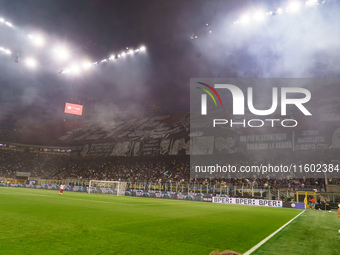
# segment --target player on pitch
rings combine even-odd
[[[65,185],[62,184],[60,187],[60,191],[59,194],[63,194],[63,190],[65,189]]]

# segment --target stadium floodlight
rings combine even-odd
[[[31,58],[27,58],[25,61],[26,65],[32,68],[35,68],[37,64],[36,60],[30,57]]]
[[[314,6],[318,4],[318,0],[308,0],[307,2],[306,0],[306,5],[309,6]]]
[[[146,47],[144,46],[142,46],[139,48],[140,52],[145,52],[146,51]],[[197,38],[197,37],[198,36],[194,37]]]
[[[0,22],[3,23],[6,21],[2,18],[0,18]]]
[[[80,73],[80,69],[79,66],[75,65],[73,65],[70,70],[71,72],[75,74],[79,74]]]
[[[10,27],[14,27],[13,26],[10,22],[5,22],[6,25]]]
[[[135,52],[139,52],[140,50],[141,49],[136,49]]]
[[[92,65],[90,62],[86,61],[85,60],[82,64],[82,66],[85,70],[89,69]]]
[[[131,49],[130,49],[127,54],[132,55],[134,54],[134,51]]]
[[[123,51],[121,54],[122,57],[125,57],[126,55],[125,51],[124,53]]]
[[[101,63],[108,62],[107,59],[103,59],[102,61],[101,59]]]
[[[245,24],[249,23],[250,19],[248,15],[243,15],[240,20],[241,22],[241,23]]]
[[[259,12],[256,12],[254,16],[254,20],[259,21],[260,21],[264,20],[265,16],[264,12],[261,11],[257,11]]]
[[[8,49],[6,49],[2,47],[0,47],[0,51],[1,51],[5,54],[10,55],[11,53],[12,52]]]
[[[276,14],[281,14],[283,12],[282,8],[278,8],[276,11]]]
[[[55,50],[58,59],[61,60],[65,60],[69,58],[69,52],[65,49],[55,49],[54,52]]]
[[[117,57],[115,55],[111,55],[109,58],[111,60],[113,60]]]
[[[39,46],[39,47],[44,45],[45,44],[45,40],[42,36],[38,35],[32,35],[30,34],[28,35],[30,39],[31,39],[34,44],[34,45]]]
[[[293,13],[294,13],[298,12],[301,8],[301,6],[300,2],[292,2],[288,5],[288,9],[287,7],[288,11],[289,11]]]

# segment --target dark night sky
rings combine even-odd
[[[29,70],[21,64],[15,64],[13,60],[0,56],[1,115],[10,115],[24,122],[31,122],[39,119],[64,118],[63,109],[65,101],[84,102],[85,108],[87,103],[95,101],[97,114],[112,111],[136,111],[148,105],[156,104],[175,109],[188,106],[189,84],[190,77],[288,77],[337,76],[340,70],[333,67],[339,58],[339,38],[337,5],[306,12],[298,17],[288,18],[272,17],[270,22],[262,27],[232,27],[232,22],[246,9],[254,10],[262,7],[268,10],[278,7],[284,1],[190,0],[95,0],[0,0],[0,14],[7,18],[20,27],[20,31],[43,31],[48,38],[51,49],[55,43],[64,42],[70,47],[75,58],[80,60],[84,56],[96,61],[129,47],[137,47],[144,43],[148,53],[101,66],[76,77],[58,74],[59,69],[64,68],[52,58],[48,46],[39,52],[33,48],[16,33],[0,28],[0,44],[7,43],[16,50],[20,51],[23,57],[34,52],[42,63],[36,71]],[[201,40],[189,40],[190,33],[203,35]],[[213,31],[212,36],[206,36],[206,22]]]

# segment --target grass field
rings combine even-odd
[[[11,188],[0,187],[0,217],[1,221],[0,242],[0,254],[160,254],[207,254],[216,249],[222,250],[229,249],[241,253],[245,252],[301,212],[294,209],[242,206],[197,202],[103,195],[66,192],[62,195],[58,195],[58,191]],[[287,227],[262,247],[254,254],[339,254],[340,238],[334,228],[338,223],[335,213],[307,211],[300,216]]]

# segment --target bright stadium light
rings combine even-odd
[[[2,47],[0,47],[0,51],[1,51],[5,54],[10,55],[11,53],[12,52],[8,49],[6,49]]]
[[[264,20],[265,16],[265,13],[261,11],[259,11],[255,13],[254,18],[256,21],[260,21]]]
[[[277,14],[281,14],[283,12],[282,8],[278,8],[276,11]]]
[[[249,23],[250,19],[248,15],[243,15],[240,20],[241,22],[241,23],[245,24]]]
[[[291,13],[295,13],[297,12],[301,9],[301,5],[300,2],[291,2],[288,6],[288,11],[293,12]]]
[[[75,74],[79,74],[80,73],[80,69],[79,66],[75,65],[72,66],[70,71]]]
[[[71,72],[71,69],[70,68],[66,68],[68,69],[63,70],[62,69],[60,73],[67,73]]]
[[[0,50],[6,54],[10,55],[11,53],[11,51],[7,49],[1,47]]]
[[[115,55],[111,55],[109,58],[110,60],[114,60],[116,56]]]
[[[0,18],[0,22],[3,23],[6,21],[2,18]]]
[[[67,50],[63,49],[55,49],[54,52],[55,50],[58,59],[61,60],[65,60],[69,58],[69,52]]]
[[[134,51],[131,49],[130,49],[127,54],[132,55],[134,54]]]
[[[44,38],[43,38],[39,36],[37,36],[34,40],[34,44],[37,46],[42,46],[46,43],[45,42]]]
[[[309,6],[314,6],[318,4],[318,0],[308,0],[307,2],[306,0],[306,5]]]
[[[124,53],[123,51],[121,54],[122,57],[125,57],[126,55],[125,51]]]
[[[145,52],[146,51],[146,47],[144,46],[142,46],[139,48],[140,52]],[[196,38],[197,38],[197,37],[196,36]]]
[[[32,68],[35,68],[37,64],[36,60],[32,58],[27,58],[25,61],[26,65]]]
[[[5,22],[6,25],[10,27],[14,27],[13,26],[10,22]]]
[[[39,47],[44,45],[45,44],[45,40],[42,36],[38,35],[32,35],[30,34],[28,35],[30,39],[31,39],[34,44],[34,45],[39,46]]]
[[[89,69],[92,65],[90,62],[86,61],[85,60],[82,64],[82,66],[85,70]]]

